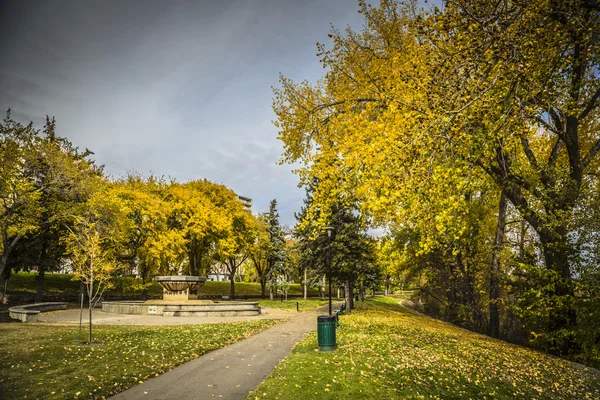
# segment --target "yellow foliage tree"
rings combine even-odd
[[[86,203],[81,213],[73,216],[74,222],[69,228],[70,233],[65,239],[66,248],[73,270],[73,279],[81,281],[85,285],[88,299],[89,323],[88,343],[92,344],[92,312],[105,289],[111,286],[111,280],[121,265],[117,258],[129,221],[126,217],[126,209],[118,197],[110,194],[106,187],[100,187]]]

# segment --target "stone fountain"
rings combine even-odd
[[[163,289],[163,300],[167,301],[192,300],[198,300],[197,290],[206,282],[206,277],[190,276],[156,276],[155,280]]]
[[[197,290],[206,282],[206,277],[190,276],[158,276],[154,278],[163,289],[163,300],[102,302],[102,311],[111,313],[149,315],[176,316],[251,316],[260,314],[260,309],[257,302],[243,302],[198,300]]]

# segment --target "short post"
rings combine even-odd
[[[79,332],[78,339],[78,344],[81,345],[81,340],[82,324],[83,302],[84,304],[84,294],[85,293],[81,292],[81,297],[80,316]]]
[[[299,312],[299,303],[297,300],[296,304],[297,308],[297,312]]]

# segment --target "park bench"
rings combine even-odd
[[[58,310],[66,310],[67,306],[67,302],[48,302],[44,303],[39,303],[9,307],[9,316],[14,319],[17,319],[23,322],[37,322],[37,316],[40,312],[44,312]]]
[[[346,307],[345,304],[342,304],[340,308],[341,309],[336,309],[334,310],[334,314],[336,317],[336,326],[339,326],[339,320],[338,316],[341,315],[343,315]]]

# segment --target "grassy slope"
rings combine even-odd
[[[272,320],[260,320],[250,322],[200,325],[148,327],[132,326],[95,326],[94,341],[104,344],[89,346],[77,346],[78,327],[36,324],[0,324],[0,398],[7,399],[17,398],[44,399],[87,398],[105,396],[119,392],[151,377],[163,373],[184,362],[196,358],[200,355],[250,336],[277,323]]]
[[[64,295],[77,296],[79,292],[79,281],[73,281],[71,275],[46,273],[45,278],[44,295]],[[7,289],[8,294],[31,295],[36,293],[36,285],[37,273],[20,272],[12,274],[9,280]],[[123,296],[140,295],[142,290],[141,280],[133,278],[117,278],[113,289],[107,291],[106,295]],[[229,295],[230,291],[230,285],[229,281],[223,282],[218,282],[208,281],[199,290],[200,295]],[[235,287],[236,295],[243,296],[260,296],[261,292],[260,284],[254,283],[236,282]],[[162,295],[162,288],[154,282],[149,288],[149,295],[159,297]],[[289,291],[289,295],[301,295],[302,291],[300,284],[292,284]],[[310,289],[308,295],[317,295],[318,291]]]
[[[341,318],[341,326],[338,330],[338,349],[331,353],[318,353],[316,333],[311,334],[295,348],[292,355],[285,360],[249,398],[283,399],[338,398],[366,399],[427,398],[458,399],[515,398],[600,399],[600,373],[558,358],[481,335],[420,315],[397,304],[398,299],[382,298],[359,304],[358,310]]]

